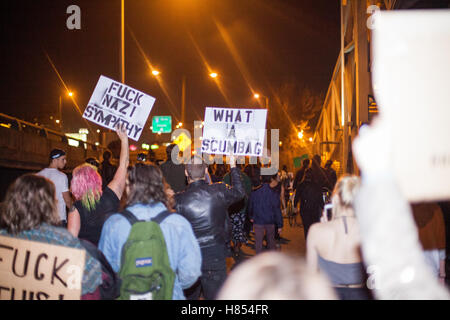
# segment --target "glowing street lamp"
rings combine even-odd
[[[262,95],[258,93],[256,93],[252,96],[256,99],[258,99],[262,97],[263,98],[265,98],[265,107],[268,111],[269,102],[268,100],[269,100],[267,96]]]
[[[58,113],[59,121],[56,121],[57,124],[59,124],[60,130],[63,131],[63,127],[62,110],[63,97],[61,94],[59,97],[59,106]],[[73,100],[74,93],[71,91],[67,91],[67,96],[71,97]]]
[[[303,139],[303,131],[299,132],[298,133],[298,137],[299,139]]]
[[[182,81],[181,100],[181,120],[184,121],[185,107],[186,86],[186,77],[184,74],[182,77]],[[150,72],[155,76],[155,77],[159,75],[160,75],[161,72],[155,69]],[[208,75],[212,78],[216,78],[218,77],[218,73],[214,72],[212,72]],[[180,125],[176,127],[178,128],[182,126],[182,124],[178,124]]]

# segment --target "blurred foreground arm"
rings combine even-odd
[[[377,299],[450,299],[450,294],[437,280],[428,268],[423,256],[410,206],[399,190],[390,164],[391,153],[389,127],[378,118],[371,127],[362,127],[358,137],[353,144],[353,151],[359,167],[362,172],[362,182],[360,191],[355,200],[355,209],[360,226],[362,252],[369,276],[368,287],[373,290]]]

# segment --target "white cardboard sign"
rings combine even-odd
[[[205,110],[205,115],[202,142],[202,152],[209,154],[220,154],[229,155],[232,153],[238,156],[262,156],[264,144],[265,130],[267,115],[267,110],[263,109],[245,109],[225,108],[207,107]]]
[[[123,125],[127,128],[128,138],[138,141],[156,99],[153,97],[126,85],[108,78],[102,75],[99,80],[84,112],[83,118],[114,131],[117,124]]]
[[[446,200],[450,199],[450,41],[450,10],[395,10],[391,12],[377,12],[373,34],[373,79],[375,94],[380,110],[380,119],[387,122],[391,132],[392,154],[392,161],[395,177],[403,194],[411,202]]]

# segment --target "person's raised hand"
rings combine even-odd
[[[128,140],[127,132],[125,127],[122,123],[122,125],[117,124],[115,128],[118,136],[121,141]]]
[[[359,168],[361,169],[363,177],[376,177],[381,174],[383,175],[392,173],[392,164],[391,131],[388,122],[378,117],[371,125],[365,125],[360,128],[358,136],[353,142],[352,147],[354,156]]]
[[[230,168],[232,168],[236,167],[236,160],[234,155],[232,151],[228,157],[228,159],[230,166]]]

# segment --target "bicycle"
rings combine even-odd
[[[322,187],[322,194],[323,202],[324,204],[328,204],[331,203],[331,199],[332,191],[325,187]]]

